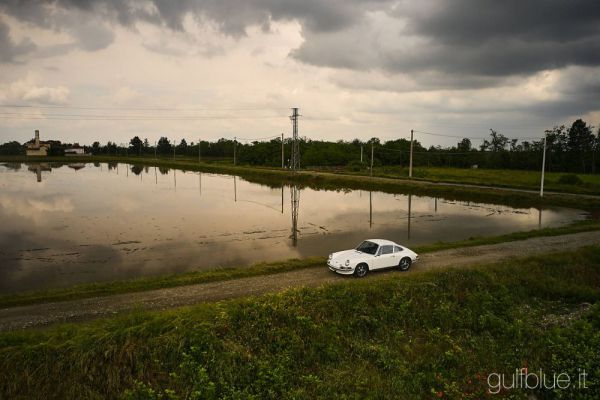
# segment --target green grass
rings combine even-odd
[[[323,267],[326,261],[326,257],[312,257],[304,259],[294,259],[270,263],[260,263],[243,267],[224,268],[202,271],[198,271],[125,280],[77,285],[72,287],[26,292],[0,296],[0,308],[60,301],[64,301],[110,295],[195,284],[229,280],[261,275],[275,274],[298,269]],[[415,246],[414,250],[421,254],[448,249],[493,244],[546,236],[554,236],[582,232],[600,230],[600,221],[594,220],[587,220],[560,227],[517,232],[498,236],[476,237],[454,242],[440,242],[427,245]]]
[[[472,268],[452,269],[406,275],[396,274],[376,280],[350,280],[316,289],[298,289],[261,297],[203,305],[162,312],[139,312],[88,323],[60,325],[46,330],[0,333],[0,398],[173,399],[310,399],[421,398],[472,399],[487,398],[487,378],[490,373],[512,374],[516,368],[527,366],[530,371],[564,372],[576,377],[581,367],[588,373],[587,388],[534,392],[541,399],[598,399],[600,394],[600,247],[589,247],[576,252],[558,253]],[[499,393],[496,397],[525,398],[530,392],[516,390]]]
[[[469,201],[526,208],[548,206],[561,206],[581,209],[589,211],[600,211],[600,198],[580,197],[564,194],[548,194],[541,199],[537,193],[528,193],[484,188],[438,185],[432,185],[422,180],[400,180],[394,173],[387,176],[370,178],[362,173],[331,173],[308,170],[295,174],[289,171],[276,168],[247,166],[236,166],[223,162],[208,162],[199,163],[194,159],[188,158],[166,159],[162,158],[156,159],[148,157],[116,157],[97,156],[93,157],[48,157],[43,160],[49,162],[105,162],[114,161],[187,170],[238,175],[251,182],[277,187],[283,184],[297,184],[300,188],[307,187],[317,190],[341,190],[345,189],[368,190],[444,198],[450,200]],[[31,157],[1,156],[0,161],[17,162],[33,161]],[[458,170],[467,175],[470,170]],[[490,171],[491,175],[503,172],[499,171]],[[486,184],[494,183],[493,177]],[[508,171],[509,176],[514,171]]]
[[[454,168],[416,168],[414,172],[415,177],[432,181],[442,182],[468,183],[481,185],[516,188],[534,190],[539,190],[541,177],[540,171],[511,170],[462,169]],[[561,176],[567,173],[546,172],[545,177],[545,190],[550,191],[587,194],[600,194],[600,174],[576,174],[582,181],[583,185],[565,185],[558,182]]]
[[[458,183],[487,186],[491,187],[510,188],[539,191],[541,176],[540,171],[491,169],[478,169],[427,167],[414,167],[413,172],[413,178],[417,180],[446,183]],[[581,194],[600,195],[600,174],[573,174],[581,178],[582,184],[578,185],[561,184],[558,179],[568,173],[546,172],[545,177],[545,190],[559,192]],[[408,178],[408,168],[393,166],[374,167],[374,173],[375,177],[400,178]],[[351,171],[345,168],[336,168],[330,170],[340,173],[347,173],[365,176],[369,174],[368,170],[356,171]],[[320,168],[316,170],[329,170]]]
[[[545,228],[527,231],[514,232],[507,234],[495,236],[481,237],[473,237],[465,240],[453,242],[441,242],[415,247],[421,253],[425,253],[449,249],[465,247],[470,247],[484,245],[490,245],[507,242],[522,240],[539,237],[564,235],[581,232],[596,231],[600,230],[600,221],[596,220],[584,220],[560,227],[552,228]]]

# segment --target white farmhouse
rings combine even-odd
[[[82,147],[77,143],[74,144],[74,145],[64,150],[65,156],[76,156],[85,155],[85,151],[83,147]]]

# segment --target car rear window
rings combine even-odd
[[[389,245],[383,245],[381,249],[381,253],[379,254],[392,254],[393,252],[393,246]]]
[[[399,252],[403,251],[403,249],[402,248],[398,246],[394,246],[394,252],[398,253]]]

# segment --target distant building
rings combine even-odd
[[[47,156],[49,150],[51,146],[48,142],[41,142],[40,139],[39,130],[35,130],[35,138],[26,144],[26,156]]]
[[[77,143],[76,142],[73,146],[69,147],[64,150],[65,156],[76,156],[85,155],[85,151],[83,147],[82,147]]]

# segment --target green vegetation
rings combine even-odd
[[[578,175],[574,174],[566,174],[561,176],[558,180],[558,183],[566,185],[582,185],[583,181]]]
[[[469,138],[463,138],[454,145],[443,148],[435,145],[426,148],[419,142],[432,133],[416,131],[413,146],[413,166],[418,167],[451,167],[470,168],[474,165],[484,168],[495,169],[501,168],[536,171],[540,169],[544,144],[543,136],[546,136],[546,171],[593,173],[600,169],[600,129],[594,134],[594,128],[581,119],[576,119],[570,127],[558,126],[539,134],[539,140],[526,140],[512,139],[492,129],[479,148],[474,147]],[[238,164],[275,167],[281,165],[281,147],[289,159],[283,161],[288,165],[292,144],[291,139],[284,139],[275,134],[266,141],[246,139],[221,138],[215,141],[188,142],[183,137],[178,144],[162,136],[154,146],[147,140],[135,135],[125,147],[109,141],[103,146],[97,141],[90,146],[85,146],[86,152],[96,155],[145,156],[159,155],[164,157],[179,156],[197,158],[199,153],[205,158],[232,159],[235,151]],[[361,160],[370,160],[371,148],[374,156],[373,165],[378,166],[394,166],[407,165],[411,144],[410,140],[403,138],[381,142],[380,138],[374,137],[366,141],[355,139],[351,141],[340,140],[335,142],[300,138],[299,143],[302,167],[348,167],[352,170],[359,169]],[[25,143],[11,142],[0,145],[0,155],[20,155],[25,153]],[[49,155],[61,156],[70,145],[53,140]]]
[[[486,245],[522,240],[538,237],[551,236],[556,236],[574,233],[600,230],[600,221],[596,220],[586,220],[573,223],[565,226],[554,228],[545,228],[527,231],[515,232],[503,235],[484,237],[473,237],[466,240],[453,242],[440,242],[416,247],[416,251],[420,253],[426,253],[448,249]]]
[[[107,282],[78,285],[71,287],[19,293],[8,295],[0,296],[0,307],[8,307],[49,302],[63,301],[141,291],[194,284],[228,280],[261,275],[274,274],[294,270],[308,268],[322,268],[326,262],[326,257],[313,257],[300,260],[294,259],[271,263],[261,263],[245,267],[225,268],[203,271],[194,271],[185,273]],[[600,230],[600,221],[594,220],[585,220],[561,227],[518,232],[503,235],[487,237],[474,237],[466,240],[451,242],[441,242],[412,248],[420,254],[448,249],[493,244],[514,241],[543,236],[555,236],[573,233]]]
[[[501,170],[428,167],[413,168],[413,179],[432,182],[469,184],[493,187],[511,188],[538,191],[540,186],[540,171],[516,170]],[[545,190],[557,192],[600,195],[600,175],[584,174],[568,174],[548,172],[545,175]],[[408,178],[408,167],[383,166],[374,168],[374,176],[389,178]],[[369,172],[365,168],[359,169],[355,165],[342,169],[338,169],[334,172],[351,173],[367,176]]]
[[[479,399],[487,396],[489,373],[511,374],[521,367],[550,374],[566,372],[575,381],[582,367],[587,372],[586,388],[534,391],[540,399],[597,399],[600,395],[600,247],[589,247],[576,252],[559,253],[473,268],[451,269],[406,275],[394,274],[375,280],[350,280],[316,289],[298,289],[272,295],[160,312],[139,312],[82,324],[61,325],[46,330],[0,333],[0,398],[40,398],[209,399],[418,398]],[[524,398],[532,391],[512,390],[500,392],[499,397]]]

